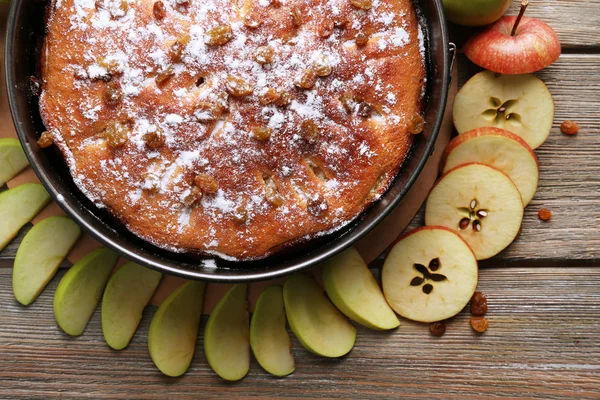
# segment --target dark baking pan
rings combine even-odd
[[[189,254],[179,254],[160,249],[132,234],[127,228],[105,211],[96,207],[77,189],[58,150],[41,150],[36,141],[40,133],[45,130],[39,112],[37,98],[31,91],[31,77],[36,75],[41,40],[44,33],[44,15],[45,3],[34,0],[13,0],[8,19],[5,53],[5,69],[9,103],[16,130],[29,160],[37,175],[54,199],[66,213],[86,231],[106,246],[115,250],[130,260],[162,272],[187,278],[226,282],[236,282],[262,280],[283,276],[318,264],[351,246],[368,233],[396,207],[412,186],[432,152],[441,124],[445,108],[450,80],[451,60],[448,35],[441,0],[416,0],[415,4],[421,16],[426,33],[427,71],[427,86],[425,110],[426,130],[417,136],[409,157],[395,180],[387,192],[350,224],[335,233],[315,239],[259,261],[235,262],[216,260],[217,268],[204,266],[201,256]]]

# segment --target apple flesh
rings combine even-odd
[[[299,274],[288,278],[284,285],[284,300],[287,317],[292,330],[304,348],[318,355],[333,358],[340,357],[348,353],[353,348],[356,338],[356,329],[347,319],[328,299],[312,277],[306,274]]]
[[[278,285],[273,285],[264,290],[258,299],[252,316],[250,328],[250,342],[253,353],[258,362],[264,370],[273,375],[282,377],[291,374],[295,369],[295,364],[293,355],[291,351],[291,343],[290,338],[286,329],[286,319],[283,296],[283,288]]]
[[[323,269],[323,281],[327,294],[335,306],[349,318],[362,325],[374,330],[384,330],[393,329],[399,326],[400,322],[386,301],[376,280],[356,249],[351,248],[326,262]]]
[[[443,0],[443,3],[447,19],[452,22],[460,25],[469,26],[481,26],[490,24],[501,18],[510,6],[513,0]]]
[[[426,203],[425,216],[425,224],[429,226],[444,226],[457,231],[473,250],[478,260],[487,259],[497,254],[509,245],[516,238],[521,226],[524,206],[518,189],[508,176],[499,170],[487,165],[476,163],[462,165],[445,173],[431,191]]]
[[[516,15],[502,18],[494,24],[480,32],[473,35],[465,44],[463,49],[465,54],[473,63],[491,71],[501,74],[526,74],[535,72],[547,67],[558,59],[561,53],[561,44],[554,30],[546,23],[534,18],[523,17],[518,26],[515,35],[510,36],[517,19]]]
[[[202,314],[205,283],[200,281],[188,281],[172,293],[159,307],[152,320],[148,334],[148,347],[151,358],[158,369],[167,376],[175,377],[183,375],[188,369],[191,363],[195,350],[200,319]]]
[[[473,162],[477,162],[493,166],[507,175],[519,189],[525,205],[529,204],[536,192],[539,178],[539,170],[537,157],[527,143],[517,135],[502,129],[490,127],[485,127],[469,131],[454,138],[447,146],[442,156],[442,169],[444,173],[460,165]]]
[[[0,193],[0,226],[0,251],[14,238],[22,227],[29,222],[50,202],[51,198],[45,189],[41,184],[33,183],[27,183]]]
[[[393,309],[403,317],[420,322],[433,322],[448,319],[459,313],[467,304],[475,291],[478,280],[478,266],[474,253],[465,241],[455,232],[445,227],[426,226],[408,233],[393,246],[384,263],[382,271],[382,281],[385,297]]]
[[[28,161],[22,148],[18,140],[13,138],[0,138],[0,187],[15,176],[28,165]]]
[[[548,138],[554,119],[554,104],[552,97],[545,84],[538,78],[532,75],[498,75],[488,71],[483,71],[473,76],[461,89],[456,96],[453,108],[453,118],[455,127],[460,134],[478,128],[490,126],[507,130],[523,138],[532,149],[539,147]]]
[[[127,347],[137,328],[142,317],[142,313],[155,291],[162,277],[160,273],[131,262],[129,262],[118,269],[111,277],[106,286],[102,301],[102,329],[106,343],[115,350],[120,350]]]
[[[212,312],[207,322],[204,339],[204,349],[207,360],[211,368],[222,378],[229,381],[236,381],[241,379],[248,373],[250,365],[249,319],[247,295],[248,291],[247,284],[235,284],[219,302]]]
[[[64,332],[72,336],[79,336],[83,333],[102,296],[103,291],[118,258],[117,254],[105,248],[100,248],[90,253],[70,268],[61,280],[55,292],[53,307],[56,322]]]
[[[46,219],[35,225],[24,237],[17,251],[14,264],[12,281],[15,298],[23,305],[29,305],[36,299],[56,273],[59,266],[79,238],[81,231],[78,225],[65,216],[55,216]]]

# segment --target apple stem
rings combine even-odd
[[[519,24],[528,6],[529,2],[528,0],[522,0],[521,4],[521,8],[518,16],[515,22],[511,32],[511,36],[515,36]]]

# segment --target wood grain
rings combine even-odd
[[[356,346],[348,356],[339,360],[329,360],[315,356],[300,348],[295,338],[293,349],[297,365],[296,373],[284,379],[269,377],[253,360],[249,375],[243,381],[233,384],[222,381],[210,370],[203,354],[201,332],[191,369],[180,379],[163,377],[150,361],[146,345],[148,327],[155,308],[149,306],[130,347],[120,352],[110,350],[102,340],[99,309],[94,315],[83,336],[71,339],[57,328],[52,315],[52,297],[59,277],[55,278],[36,302],[28,308],[18,306],[12,298],[9,270],[0,270],[0,363],[0,392],[3,398],[46,398],[51,396],[72,397],[162,399],[176,396],[202,398],[216,397],[237,398],[348,398],[373,399],[407,397],[414,398],[489,398],[493,396],[528,398],[599,398],[600,391],[600,269],[583,268],[574,273],[570,270],[554,268],[524,269],[493,269],[482,271],[479,287],[488,295],[490,328],[484,335],[477,335],[470,328],[466,309],[450,322],[446,333],[441,339],[430,336],[427,325],[404,321],[398,330],[385,333],[370,331],[360,327]]]

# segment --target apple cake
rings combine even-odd
[[[206,253],[239,260],[262,258],[282,248],[333,231],[350,222],[383,193],[398,172],[409,151],[413,134],[423,129],[421,113],[425,81],[423,35],[411,0],[53,0],[48,7],[42,61],[42,92],[39,105],[46,128],[64,156],[76,185],[89,199],[121,220],[133,233],[159,247],[173,251]]]

